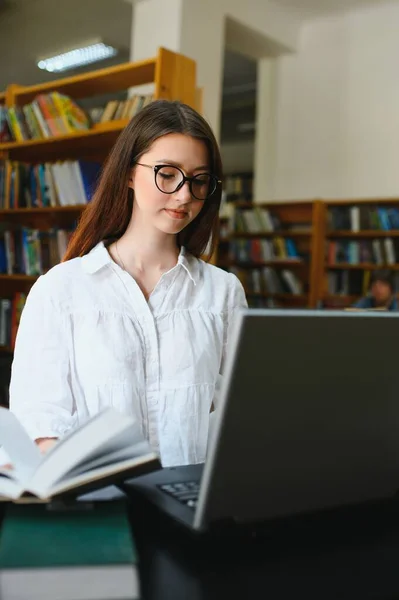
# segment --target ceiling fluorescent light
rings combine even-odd
[[[75,48],[51,57],[40,59],[37,64],[40,69],[49,71],[50,72],[60,72],[91,64],[114,56],[118,53],[117,49],[100,41],[84,46]]]

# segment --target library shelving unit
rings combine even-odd
[[[320,266],[317,259],[322,249],[320,233],[324,230],[322,221],[324,213],[320,200],[313,201],[300,201],[261,203],[233,203],[228,208],[229,216],[222,217],[218,253],[218,266],[237,274],[244,286],[250,306],[260,307],[264,306],[299,307],[315,307],[317,303],[317,279],[320,275]]]
[[[323,251],[320,258],[321,265],[320,274],[316,282],[317,286],[316,295],[322,307],[329,308],[340,308],[349,306],[368,291],[372,271],[376,269],[389,269],[393,274],[397,291],[399,287],[399,198],[383,199],[331,200],[323,201],[321,207],[323,228],[321,232]]]
[[[233,172],[225,175],[223,185],[225,197],[227,202],[252,202],[253,196],[253,172]]]
[[[137,62],[130,62],[36,85],[26,86],[13,83],[0,96],[0,103],[8,108],[25,106],[35,100],[38,95],[56,92],[66,95],[74,100],[126,91],[144,84],[152,84],[154,99],[180,100],[194,107],[199,103],[200,90],[196,90],[196,62],[182,55],[160,47],[155,57]],[[0,160],[33,164],[54,163],[67,160],[79,160],[103,162],[117,138],[129,121],[125,119],[95,124],[89,129],[76,131],[72,133],[44,139],[30,139],[23,141],[8,141],[0,144]],[[0,225],[1,229],[35,228],[39,230],[48,230],[52,228],[73,228],[85,208],[85,204],[73,204],[73,198],[70,205],[30,208],[13,208],[0,210]],[[38,276],[15,274],[11,275],[0,274],[0,298],[12,298],[16,292],[27,293]],[[0,347],[2,353],[12,349]]]

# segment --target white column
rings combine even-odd
[[[197,65],[197,86],[204,88],[203,101],[203,114],[210,124],[217,138],[219,138],[222,87],[224,42],[224,16],[222,10],[214,0],[147,0],[143,0],[134,4],[133,9],[133,17],[131,47],[131,60],[135,61],[155,56],[158,48],[162,46],[170,50],[181,53],[195,60]]]
[[[150,58],[156,55],[157,49],[161,46],[173,51],[180,52],[181,36],[184,0],[145,0],[133,4],[131,43],[131,50],[130,54],[132,62]]]
[[[255,150],[254,172],[255,170],[254,185],[254,202],[263,202],[273,200],[275,191],[274,187],[275,183],[276,153],[276,119],[277,115],[276,96],[276,61],[272,58],[262,58],[258,60],[257,81]]]

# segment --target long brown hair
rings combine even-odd
[[[189,106],[177,101],[158,100],[153,102],[139,112],[129,123],[118,138],[107,160],[92,200],[83,213],[64,257],[64,261],[87,254],[97,243],[118,238],[125,232],[130,221],[133,204],[133,195],[128,185],[129,176],[132,168],[142,154],[146,152],[154,141],[162,136],[172,133],[186,134],[201,140],[207,145],[210,169],[221,181],[222,177],[222,165],[219,148],[211,128],[202,116]],[[221,188],[219,184],[214,194],[207,200],[198,216],[183,230],[178,235],[178,246],[185,246],[190,253],[197,257],[202,256],[209,244],[210,255],[214,250],[217,236],[218,218],[221,199]]]

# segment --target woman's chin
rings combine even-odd
[[[157,224],[158,228],[165,233],[172,234],[176,234],[180,232],[187,226],[189,222],[189,218],[183,219],[173,219],[167,216],[159,220]]]

